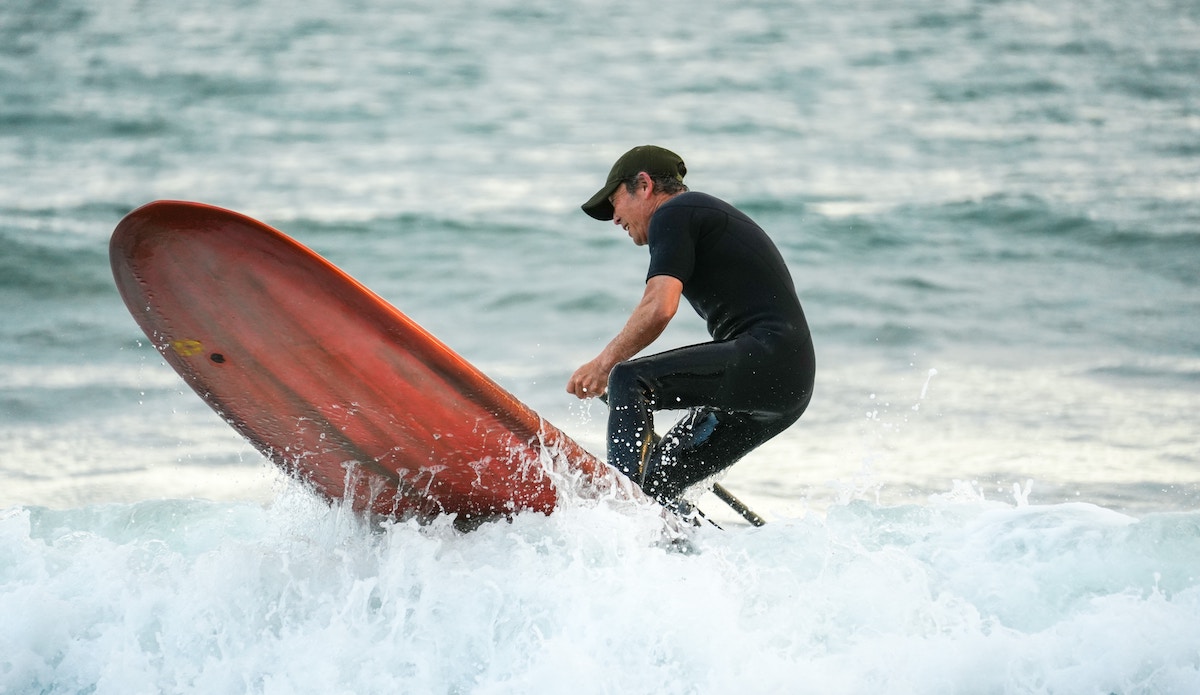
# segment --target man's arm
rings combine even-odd
[[[648,279],[643,297],[623,328],[595,358],[578,368],[569,380],[566,390],[580,398],[597,397],[606,392],[609,372],[618,363],[631,358],[654,341],[665,329],[677,311],[683,288],[682,282],[673,276],[659,275]]]

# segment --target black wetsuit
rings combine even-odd
[[[619,363],[609,377],[608,461],[662,502],[674,500],[690,486],[727,467],[795,422],[807,408],[813,389],[815,358],[809,329],[791,277],[776,246],[756,223],[731,205],[704,193],[686,192],[663,203],[651,218],[648,237],[651,258],[647,278],[667,274],[683,282],[683,295],[706,322],[714,341]],[[653,426],[653,411],[662,409],[687,409],[689,413],[656,444]]]

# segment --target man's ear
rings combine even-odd
[[[644,197],[649,197],[654,194],[655,191],[654,182],[648,173],[643,171],[638,173],[638,192],[640,196],[640,193],[644,187],[645,193]]]

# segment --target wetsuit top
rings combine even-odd
[[[647,278],[662,275],[673,276],[683,282],[683,295],[707,324],[710,335],[717,341],[730,339],[756,328],[766,329],[766,333],[809,341],[809,330],[791,276],[777,247],[755,222],[731,205],[710,195],[697,192],[685,192],[666,201],[653,213],[647,233],[651,258]]]

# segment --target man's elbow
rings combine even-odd
[[[656,330],[660,334],[668,325],[674,317],[678,308],[677,304],[673,305],[664,303],[654,306],[650,319],[652,325]]]

